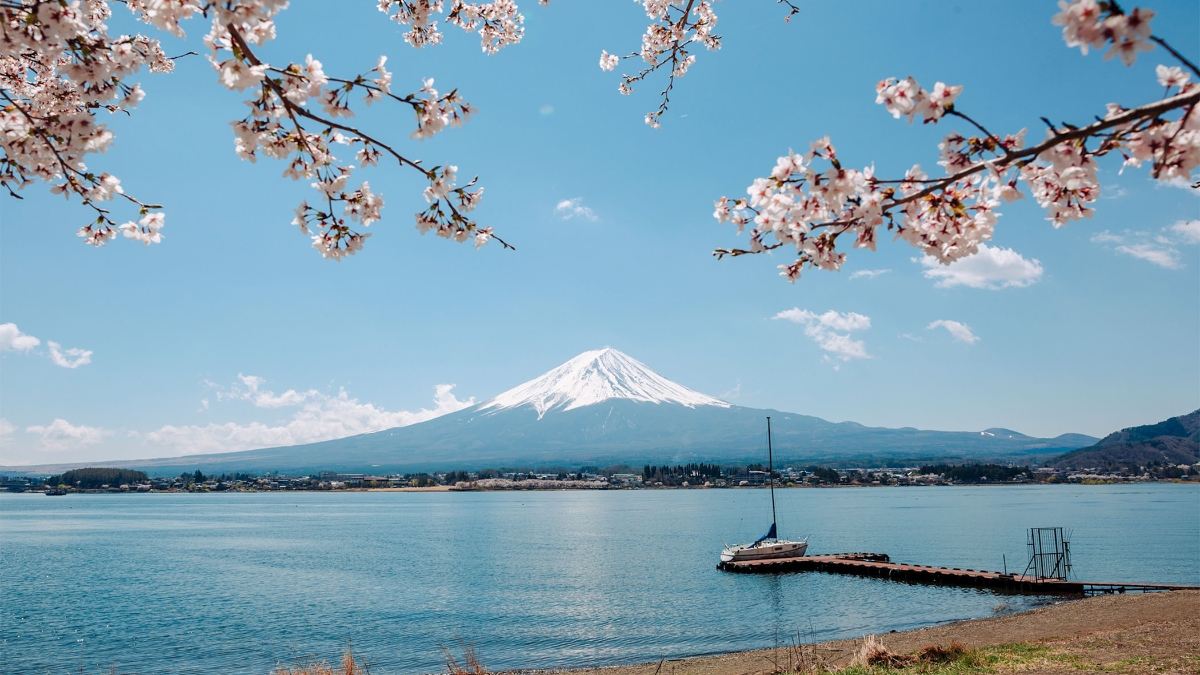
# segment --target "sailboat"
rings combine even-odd
[[[722,563],[751,561],[769,559],[799,557],[805,555],[807,548],[807,540],[795,541],[777,538],[776,509],[774,491],[773,453],[771,438],[770,417],[767,417],[768,447],[769,464],[768,469],[772,511],[772,525],[765,535],[752,543],[729,546],[722,551],[720,558]]]

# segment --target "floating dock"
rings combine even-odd
[[[886,553],[845,553],[750,561],[718,563],[717,568],[728,572],[745,573],[819,572],[881,578],[902,582],[965,587],[980,587],[1015,593],[1092,595],[1109,593],[1148,592],[1179,590],[1200,590],[1200,586],[1168,584],[1075,581],[1038,578],[992,571],[928,566],[893,562]]]

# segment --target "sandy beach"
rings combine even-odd
[[[1065,602],[1030,611],[877,636],[890,651],[900,654],[913,653],[927,645],[948,645],[955,641],[970,649],[985,650],[1021,643],[1034,649],[1012,649],[1014,656],[996,650],[997,665],[973,672],[1072,673],[1200,673],[1200,591],[1177,591],[1166,593],[1111,595]],[[855,639],[796,646],[790,643],[771,649],[633,665],[568,671],[574,675],[766,675],[797,670],[798,664],[818,662],[833,669],[847,666],[864,641]]]

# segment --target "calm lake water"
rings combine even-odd
[[[98,673],[268,673],[274,665],[306,657],[336,658],[348,641],[380,674],[442,671],[439,644],[455,645],[456,635],[474,643],[481,660],[491,669],[566,667],[624,663],[770,646],[791,641],[853,637],[1021,609],[1052,600],[812,573],[766,576],[724,574],[714,569],[722,542],[751,541],[770,526],[766,490],[495,493],[270,493],[258,494],[0,495],[0,666],[4,673]],[[1200,583],[1200,488],[1186,485],[786,489],[777,493],[781,535],[810,536],[810,552],[885,551],[895,560],[976,569],[1024,569],[1027,526],[1070,527],[1076,575],[1079,579]]]

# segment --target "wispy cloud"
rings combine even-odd
[[[870,320],[867,316],[851,312],[841,313],[831,310],[821,314],[796,308],[778,312],[773,318],[786,320],[803,325],[805,334],[813,340],[819,348],[829,353],[824,358],[837,369],[841,366],[832,360],[829,354],[842,361],[871,358],[862,340],[854,340],[849,333],[870,328]]]
[[[874,278],[892,271],[891,269],[869,269],[865,270],[859,270],[852,273],[849,277],[851,280],[861,278],[873,279]]]
[[[301,393],[290,389],[278,395],[269,390],[259,390],[266,380],[261,377],[239,373],[238,377],[243,386],[233,385],[227,389],[222,389],[217,385],[209,383],[212,387],[217,389],[217,401],[232,400],[243,400],[252,401],[256,407],[265,408],[271,408],[292,407],[300,405],[308,399],[321,396],[314,388]]]
[[[590,221],[597,221],[598,217],[591,208],[582,204],[581,197],[559,201],[555,209],[555,214],[565,220],[569,220],[575,218],[581,218]]]
[[[938,328],[943,328],[952,335],[955,339],[968,344],[976,344],[981,338],[975,335],[967,325],[957,321],[951,320],[935,320],[927,326],[927,330],[932,330]]]
[[[1193,187],[1193,181],[1186,179],[1180,175],[1164,181],[1151,178],[1156,188],[1161,187],[1171,187],[1185,190],[1195,196],[1200,197],[1200,188]]]
[[[1200,220],[1188,220],[1186,221],[1178,221],[1169,228],[1184,244],[1200,244]]]
[[[342,388],[334,396],[311,390],[300,393],[291,390],[280,395],[258,389],[265,381],[261,377],[238,375],[245,386],[232,395],[227,392],[218,392],[218,400],[237,400],[248,401],[261,408],[275,408],[293,405],[301,406],[287,422],[273,424],[257,422],[245,424],[232,423],[199,425],[166,425],[152,432],[134,435],[153,445],[161,446],[177,454],[215,453],[316,442],[418,423],[471,406],[475,403],[474,397],[462,401],[453,394],[454,384],[440,384],[435,387],[434,407],[411,411],[390,411],[352,397]]]
[[[12,435],[16,428],[11,422],[4,418],[0,417],[0,438],[6,438]]]
[[[29,353],[41,344],[41,339],[21,332],[15,323],[0,324],[0,352],[11,351]],[[47,341],[48,352],[47,356],[55,364],[65,368],[73,369],[91,362],[92,351],[77,348],[63,349],[59,343],[52,341]]]
[[[941,265],[933,256],[924,256],[920,261],[925,268],[924,277],[936,280],[935,286],[945,288],[960,286],[983,289],[1021,288],[1034,284],[1042,277],[1044,270],[1038,260],[1025,258],[1014,250],[980,244],[978,252],[948,265]]]
[[[1110,185],[1108,186],[1104,186],[1101,195],[1103,199],[1118,199],[1127,195],[1128,191],[1123,187],[1119,185]]]
[[[1168,245],[1157,242],[1153,243],[1143,243],[1120,245],[1115,248],[1117,252],[1150,262],[1161,267],[1169,269],[1179,269],[1183,266],[1179,259],[1179,251]]]
[[[56,365],[66,368],[73,369],[90,363],[93,352],[89,350],[74,348],[63,350],[58,342],[48,341],[49,357]]]
[[[25,432],[40,437],[41,448],[46,451],[58,451],[74,449],[100,442],[103,438],[113,435],[113,431],[105,428],[82,425],[74,425],[61,418],[56,418],[48,425],[38,425],[26,427]]]
[[[5,323],[0,325],[0,351],[13,351],[28,352],[39,345],[41,341],[36,337],[22,333],[15,323]]]
[[[1167,269],[1182,269],[1181,255],[1176,246],[1200,243],[1200,220],[1177,221],[1174,225],[1162,229],[1160,235],[1138,230],[1129,230],[1116,234],[1106,230],[1091,236],[1091,242],[1107,246],[1112,245],[1112,251],[1146,261]]]

